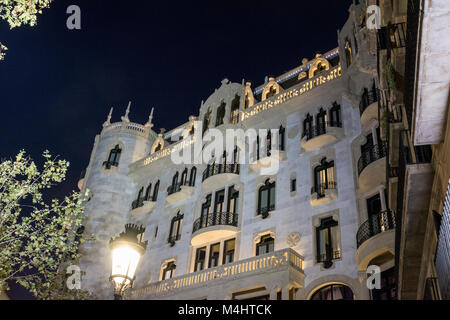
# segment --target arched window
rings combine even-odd
[[[173,177],[172,182],[172,187],[176,187],[176,186],[178,182],[178,178],[179,174],[177,171]]]
[[[138,192],[137,197],[135,201],[133,201],[132,205],[132,209],[135,209],[140,207],[144,204],[143,203],[144,198],[143,197],[144,187],[141,187]]]
[[[203,135],[206,132],[209,126],[211,115],[211,108],[208,108],[208,109],[204,117],[203,126]]]
[[[340,259],[340,246],[339,239],[338,222],[333,219],[333,217],[328,217],[321,220],[321,224],[316,229],[317,255],[317,263],[323,263],[323,268],[330,268],[332,265],[332,261],[336,259]]]
[[[354,300],[354,295],[351,289],[347,286],[340,284],[333,284],[321,288],[319,289],[311,296],[311,300]]]
[[[159,189],[160,181],[158,180],[154,187],[152,201],[156,202],[157,200],[158,193]]]
[[[160,143],[159,142],[154,151],[155,152],[157,152],[161,150],[162,148],[162,144]]]
[[[168,262],[166,266],[163,270],[162,275],[162,280],[171,279],[174,275],[176,269],[176,265],[174,261],[170,261],[172,262]]]
[[[284,151],[285,149],[285,128],[281,125],[280,124],[279,133],[279,149],[280,151]]]
[[[275,86],[274,86],[270,87],[270,88],[266,96],[266,100],[267,99],[275,95],[277,91]]]
[[[259,135],[257,135],[256,140],[256,159],[259,160],[260,158],[260,140]]]
[[[312,127],[313,121],[313,117],[308,113],[305,118],[303,122],[303,136],[306,136],[309,140],[312,136],[313,131]]]
[[[267,134],[266,141],[266,156],[269,157],[271,156],[272,139],[271,130],[269,129]]]
[[[317,198],[325,197],[325,189],[336,189],[336,183],[334,177],[334,161],[326,161],[326,158],[323,158],[320,165],[314,168],[314,183],[313,192],[317,193]]]
[[[174,246],[176,241],[178,241],[181,237],[183,219],[184,215],[180,214],[178,211],[177,215],[172,218],[171,223],[169,236],[168,243],[170,243],[172,247],[173,246]]]
[[[274,243],[275,239],[270,235],[266,235],[262,237],[261,237],[260,241],[256,246],[256,256],[257,256],[272,252],[274,251]]]
[[[201,219],[201,228],[203,228],[209,225],[209,222],[211,214],[211,203],[212,195],[210,194],[209,193],[206,197],[206,201],[202,204]]]
[[[326,133],[327,119],[327,115],[325,110],[321,107],[319,110],[319,112],[316,117],[316,123],[318,135],[324,134]]]
[[[240,100],[240,96],[236,94],[234,99],[233,99],[231,104],[230,119],[230,123],[235,124],[237,124],[239,121],[239,110]]]
[[[345,50],[346,58],[347,68],[352,62],[352,49],[350,41],[347,37],[345,40]]]
[[[181,179],[181,185],[186,185],[187,183],[187,178],[188,170],[189,169],[185,168],[182,174]]]
[[[224,101],[222,101],[220,105],[217,109],[216,116],[216,126],[222,125],[224,122],[225,113],[225,109],[226,105]]]
[[[151,191],[152,183],[150,183],[146,189],[145,196],[145,201],[150,201]]]
[[[110,151],[109,155],[108,160],[103,163],[103,167],[104,165],[106,169],[110,169],[112,165],[113,166],[118,167],[119,162],[122,150],[120,149],[119,145],[117,145]]]
[[[330,126],[335,127],[342,127],[341,118],[341,114],[340,105],[336,103],[338,102],[333,102],[333,106],[330,110]]]
[[[314,76],[315,76],[327,70],[327,66],[320,62],[317,64],[317,68],[314,71]]]
[[[193,186],[195,185],[196,175],[196,167],[192,167],[191,169],[189,182],[189,186]]]
[[[259,188],[258,197],[258,208],[257,215],[261,214],[264,219],[268,216],[269,212],[275,209],[275,182],[270,182],[270,179],[267,179],[264,185]]]

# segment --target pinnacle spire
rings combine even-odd
[[[150,127],[150,129],[154,126],[152,122],[153,118],[154,107],[152,107],[148,122],[145,125],[145,127]]]
[[[103,127],[105,127],[111,124],[110,120],[111,120],[113,109],[113,107],[111,107],[109,113],[107,117],[107,120],[103,123]]]
[[[128,106],[126,110],[125,115],[121,117],[121,120],[124,122],[130,122],[129,118],[128,117],[130,111],[131,101],[129,101]]]

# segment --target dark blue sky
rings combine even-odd
[[[0,128],[0,158],[11,157],[23,148],[37,159],[43,150],[47,149],[72,163],[66,180],[59,191],[61,195],[75,189],[80,172],[87,166],[95,135],[99,133],[110,107],[114,107],[113,121],[117,121],[124,112],[128,101],[133,101],[129,120],[145,124],[151,107],[155,107],[154,121],[156,130],[161,127],[170,129],[186,121],[189,115],[197,115],[201,100],[206,100],[224,77],[234,82],[241,82],[243,78],[250,81],[256,86],[263,82],[266,75],[278,75],[300,64],[303,57],[313,58],[316,53],[323,53],[337,46],[337,31],[346,21],[351,0],[301,1],[221,1],[217,0],[172,2],[168,1],[141,1],[55,0],[51,7],[39,16],[37,27],[27,26],[10,30],[6,22],[0,19],[0,41],[8,46],[6,60],[0,63],[0,104],[2,112],[2,124]],[[81,9],[81,30],[67,30],[66,25],[66,7],[76,3]]]

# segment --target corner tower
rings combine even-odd
[[[128,176],[130,164],[148,155],[151,147],[157,137],[152,128],[153,108],[147,123],[143,125],[131,122],[128,117],[130,110],[130,103],[120,122],[111,123],[112,108],[103,126],[101,133],[96,136],[86,172],[78,184],[82,192],[89,191],[85,204],[85,235],[96,235],[96,241],[85,243],[80,249],[82,256],[80,266],[83,273],[81,283],[82,289],[88,289],[101,299],[109,299],[113,292],[110,286],[108,277],[110,273],[111,265],[110,253],[108,247],[110,236],[121,232],[128,221],[129,205],[133,198],[136,186]]]

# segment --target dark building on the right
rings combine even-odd
[[[361,24],[367,24],[368,29],[378,22],[372,41],[372,50],[376,50],[379,82],[377,90],[381,138],[387,142],[386,171],[388,209],[395,211],[395,266],[393,274],[382,276],[382,281],[391,281],[396,284],[395,295],[398,299],[422,299],[431,300],[450,299],[450,130],[449,126],[450,40],[450,0],[367,0],[365,14],[361,14]]]

